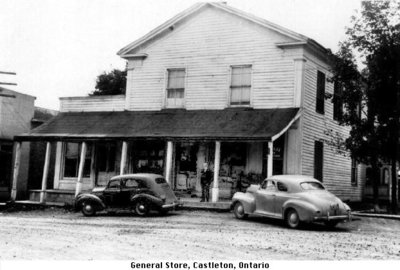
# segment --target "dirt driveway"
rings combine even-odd
[[[0,212],[0,260],[17,259],[73,259],[80,260],[103,259],[123,259],[127,260],[150,259],[174,259],[187,260],[202,259],[206,260],[215,259],[235,260],[240,259],[270,259],[312,260],[317,259],[337,260],[348,259],[400,259],[400,221],[368,218],[363,218],[348,224],[339,225],[337,229],[329,230],[322,226],[314,225],[301,230],[287,229],[281,222],[262,218],[251,218],[245,221],[240,221],[233,218],[231,213],[221,213],[202,211],[181,211],[164,217],[156,216],[141,218],[128,214],[101,215],[91,218],[85,218],[79,213],[70,212],[60,209],[38,210],[14,212]]]

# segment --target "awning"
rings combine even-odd
[[[300,115],[299,108],[269,109],[257,109],[230,108],[222,110],[199,110],[167,109],[159,111],[131,111],[109,112],[71,112],[61,113],[49,121],[27,133],[15,136],[16,141],[36,141],[40,140],[53,141],[92,140],[126,140],[149,139],[159,139],[180,140],[184,139],[203,140],[223,140],[228,141],[259,140],[264,141],[269,140],[289,127]]]

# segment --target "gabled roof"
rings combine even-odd
[[[194,5],[180,13],[148,33],[144,36],[126,46],[120,50],[116,53],[121,57],[128,56],[127,53],[133,50],[147,42],[166,32],[180,22],[204,8],[210,6],[237,16],[255,23],[261,26],[277,32],[281,34],[291,38],[298,42],[311,45],[312,47],[317,49],[325,53],[327,49],[322,46],[315,41],[303,35],[297,33],[278,25],[248,13],[229,6],[223,3],[219,2],[202,2]],[[281,44],[282,47],[285,44]]]

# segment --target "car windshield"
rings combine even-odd
[[[320,183],[316,182],[304,182],[300,184],[301,188],[304,190],[323,190],[325,189]]]
[[[166,183],[166,180],[163,178],[156,178],[155,181],[157,184],[162,184]]]

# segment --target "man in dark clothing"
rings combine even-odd
[[[210,185],[213,179],[213,172],[208,168],[208,164],[206,163],[203,164],[203,169],[201,172],[201,183],[202,195],[201,202],[207,201],[208,203],[209,199],[209,193]]]

